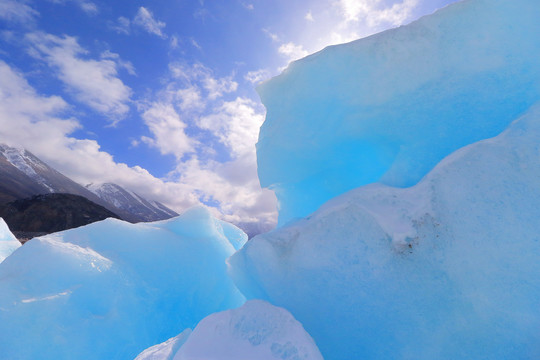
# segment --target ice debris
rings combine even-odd
[[[241,230],[214,218],[203,208],[194,208],[179,217],[158,222],[133,224],[114,219],[109,219],[86,226],[32,239],[0,264],[0,357],[10,359],[133,359],[144,349],[168,339],[183,329],[194,327],[201,319],[214,312],[240,306],[245,300],[228,277],[225,260],[248,238]]]
[[[323,360],[322,356],[313,340],[298,321],[286,310],[260,300],[252,300],[245,303],[242,307],[213,314],[203,319],[191,333],[189,329],[183,332],[176,338],[171,339],[163,344],[157,345],[147,350],[138,356],[136,360],[192,360],[196,359],[219,360],[253,359],[260,360]],[[173,342],[176,349],[174,355],[171,350]]]
[[[5,222],[3,218],[0,217],[0,263],[6,258],[14,251],[22,245],[11,232],[8,226]]]

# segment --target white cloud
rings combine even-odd
[[[40,14],[25,3],[27,2],[23,0],[18,1],[12,0],[0,0],[0,19],[16,22],[25,23],[33,21],[35,17]]]
[[[265,28],[261,30],[274,42],[279,42],[280,40],[279,36],[277,34],[273,33],[268,29]]]
[[[178,175],[177,182],[187,184],[194,184],[193,191],[199,193],[204,202],[213,201],[219,203],[220,217],[227,221],[239,224],[251,224],[251,228],[255,226],[267,231],[275,225],[277,218],[275,195],[272,191],[260,188],[257,174],[255,153],[252,152],[234,160],[223,163],[212,161],[203,162],[196,158],[179,164],[174,174]]]
[[[264,114],[256,110],[257,104],[248,99],[239,97],[233,101],[226,102],[215,108],[212,114],[198,118],[197,125],[201,128],[211,131],[219,140],[231,150],[231,154],[236,158],[248,153],[253,153],[255,144],[257,140],[260,127],[264,120]]]
[[[392,7],[384,9],[378,12],[379,17],[374,24],[377,25],[382,22],[386,22],[391,24],[395,26],[401,25],[412,16],[413,11],[417,6],[420,0],[405,0],[401,3],[395,3]]]
[[[194,86],[191,86],[187,88],[182,88],[175,91],[174,97],[181,111],[185,112],[198,111],[202,110],[205,105],[202,98],[201,93],[198,87]]]
[[[167,25],[163,22],[159,21],[155,19],[153,15],[149,10],[144,7],[140,7],[134,19],[133,20],[133,24],[137,25],[141,27],[149,33],[156,35],[162,38],[168,37],[161,31]]]
[[[99,11],[96,4],[92,2],[87,2],[81,1],[80,4],[81,9],[90,15],[94,15],[98,13]]]
[[[170,47],[170,49],[177,49],[179,45],[179,40],[177,36],[176,35],[172,35],[174,36],[171,36],[169,45]]]
[[[117,23],[111,25],[111,28],[115,30],[118,33],[126,34],[126,35],[130,34],[130,30],[131,22],[128,18],[121,16],[117,19]]]
[[[347,22],[367,21],[368,26],[373,27],[383,23],[387,23],[395,26],[400,25],[411,16],[412,12],[418,4],[419,0],[404,0],[401,2],[394,3],[391,7],[385,6],[382,0],[364,0],[360,1],[356,0],[339,0],[339,4],[341,8],[344,17]]]
[[[302,46],[303,45],[298,45],[291,42],[290,42],[283,44],[278,48],[278,52],[288,58],[289,63],[291,61],[297,60],[306,56],[309,54]]]
[[[190,40],[192,45],[197,49],[200,50],[202,50],[202,48],[199,44],[195,39],[191,38]]]
[[[182,120],[171,104],[155,102],[142,114],[143,120],[153,134],[154,138],[143,137],[142,140],[148,144],[159,149],[162,154],[173,154],[179,161],[187,153],[194,151],[195,141],[189,138],[185,133],[186,125]]]
[[[342,9],[345,20],[350,21],[358,21],[360,16],[364,16],[370,13],[373,9],[373,7],[377,0],[360,0],[362,1],[354,0],[340,0],[339,3]]]
[[[80,46],[75,38],[70,36],[58,37],[53,35],[41,33],[32,33],[25,36],[31,46],[30,51],[31,55],[44,61],[52,68],[56,70],[58,77],[72,92],[79,101],[111,118],[113,124],[125,117],[129,110],[128,102],[131,96],[131,89],[118,78],[117,68],[125,65],[120,65],[118,59],[104,58],[100,60],[86,59],[82,57],[88,52]]]
[[[260,70],[253,71],[249,71],[244,77],[245,79],[253,84],[257,84],[265,80],[270,79],[271,75],[269,71],[265,69],[258,69]]]
[[[129,74],[135,76],[137,75],[135,69],[134,65],[129,61],[125,61],[121,59],[119,54],[111,52],[107,50],[101,54],[101,58],[104,59],[111,59],[115,61],[117,63],[118,67],[125,69]]]
[[[180,64],[171,64],[169,68],[173,77],[181,81],[184,88],[189,87],[193,87],[196,83],[200,90],[205,90],[206,95],[211,101],[219,98],[226,94],[231,93],[237,90],[238,83],[233,80],[233,76],[219,77],[215,77],[210,69],[201,64],[198,63],[190,67]]]
[[[294,41],[290,42],[284,38],[280,39],[276,37],[275,41],[280,44],[278,51],[290,60],[294,60],[304,56],[308,53],[313,53],[328,46],[352,41],[392,27],[401,25],[413,19],[418,13],[421,0],[336,0],[331,2],[332,6],[314,9],[310,9],[304,17],[305,21],[317,21],[317,26],[307,26],[302,33],[295,32]]]
[[[79,6],[81,10],[83,10],[86,14],[91,15],[96,15],[99,11],[98,7],[97,6],[94,2],[83,0],[49,0],[50,2],[58,4],[65,4],[69,2],[72,2]]]
[[[262,227],[258,230],[267,230],[272,227],[276,220],[276,199],[271,191],[261,189],[257,175],[255,147],[260,126],[264,119],[264,107],[246,98],[237,97],[233,100],[225,100],[224,95],[236,91],[237,85],[232,76],[216,77],[213,72],[202,64],[195,64],[191,66],[176,63],[170,65],[171,79],[157,95],[158,100],[152,102],[153,114],[144,112],[143,116],[153,137],[143,137],[140,141],[158,148],[164,153],[175,154],[177,161],[176,169],[169,174],[169,181],[186,187],[203,202],[216,204],[222,218],[250,228]],[[217,152],[224,149],[228,152],[226,161],[216,159],[222,155]],[[188,126],[198,139],[186,137],[186,130]],[[182,149],[182,144],[190,144]],[[183,156],[189,152],[189,157]]]
[[[237,82],[233,81],[231,77],[220,78],[206,77],[203,81],[203,86],[208,92],[208,97],[212,100],[217,98],[223,96],[223,94],[230,93],[236,91],[238,84]]]

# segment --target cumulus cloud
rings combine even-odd
[[[151,146],[159,148],[161,152],[175,155],[177,162],[176,168],[170,173],[168,178],[171,183],[181,184],[190,189],[190,194],[195,194],[201,202],[214,205],[216,214],[225,220],[241,225],[253,232],[269,230],[276,222],[276,200],[273,192],[261,189],[257,174],[255,147],[260,127],[264,119],[264,108],[251,100],[240,96],[229,98],[238,88],[233,76],[218,77],[208,68],[198,63],[190,65],[174,63],[170,65],[170,80],[157,95],[157,99],[148,103],[153,112],[145,111],[143,115],[152,137],[142,137],[141,141]],[[228,153],[223,160],[223,152]]]
[[[173,78],[180,80],[183,88],[196,86],[205,92],[206,95],[211,101],[221,97],[226,94],[236,91],[238,86],[238,83],[234,81],[232,76],[220,77],[215,77],[210,69],[201,64],[197,63],[192,66],[188,66],[176,63],[169,66]]]
[[[116,56],[111,54],[99,60],[85,59],[87,51],[79,45],[76,38],[68,36],[59,37],[54,35],[37,32],[26,35],[26,39],[30,46],[30,54],[35,57],[44,61],[56,72],[58,77],[74,95],[79,101],[112,119],[113,124],[124,118],[130,109],[128,105],[131,95],[131,89],[123,83],[118,76],[117,68],[127,66],[129,71],[129,63],[122,64]]]
[[[103,59],[111,59],[115,61],[118,66],[118,67],[122,68],[127,71],[130,75],[137,76],[134,65],[129,61],[122,60],[119,54],[106,50],[106,51],[102,53],[100,57]]]
[[[289,62],[302,58],[308,55],[308,51],[304,49],[302,45],[294,44],[293,42],[289,42],[281,45],[278,49],[279,53],[287,58]]]
[[[167,25],[163,22],[159,21],[155,19],[152,13],[148,9],[144,7],[140,7],[134,19],[133,20],[133,24],[142,27],[146,31],[151,34],[157,35],[162,38],[168,37],[161,31]]]
[[[208,97],[213,100],[221,96],[226,93],[230,93],[236,91],[238,84],[237,82],[233,81],[231,77],[221,78],[217,79],[212,77],[206,77],[203,81],[203,86],[208,92]]]
[[[96,4],[91,2],[80,2],[80,6],[82,10],[86,12],[87,14],[94,15],[98,13],[99,12]]]
[[[314,20],[313,16],[311,11],[308,11],[308,12],[305,16],[304,18],[308,21],[309,21],[313,22]]]
[[[228,147],[234,157],[239,157],[245,154],[254,152],[254,146],[257,140],[259,129],[264,120],[264,116],[262,112],[256,110],[257,104],[246,98],[239,97],[235,99],[236,100],[224,102],[214,109],[213,113],[209,115],[200,117],[197,121],[197,125],[201,128],[211,131],[219,140],[223,144]]]
[[[149,108],[144,111],[142,117],[145,123],[154,136],[153,138],[143,137],[142,140],[148,144],[159,149],[162,154],[173,154],[180,161],[184,154],[194,151],[195,141],[189,138],[185,132],[186,124],[182,121],[172,105],[167,103],[153,102]]]
[[[82,126],[76,119],[65,116],[70,106],[59,96],[44,96],[37,93],[28,83],[22,74],[0,60],[0,131],[0,142],[13,146],[26,148],[56,169],[82,184],[106,182],[115,182],[136,192],[142,196],[160,201],[180,211],[200,202],[188,186],[176,183],[168,183],[154,177],[145,170],[137,166],[131,168],[125,164],[115,162],[113,156],[101,150],[99,144],[93,140],[74,138],[71,134]]]
[[[13,22],[26,23],[34,20],[39,14],[36,10],[32,9],[24,0],[20,1],[12,0],[0,0],[0,19]]]
[[[197,185],[193,188],[194,193],[198,193],[204,202],[219,202],[219,216],[225,220],[249,228],[257,227],[259,231],[267,231],[275,225],[277,219],[275,195],[272,191],[260,188],[257,176],[255,152],[252,152],[232,161],[222,163],[215,161],[201,161],[195,157],[188,161],[180,163],[173,174],[178,176],[175,180],[180,183]]]
[[[419,0],[403,0],[402,2],[398,2],[389,7],[381,0],[364,0],[360,1],[354,0],[340,0],[339,3],[344,17],[347,22],[357,22],[362,20],[367,22],[368,26],[376,26],[382,23],[387,23],[395,26],[400,25],[411,16],[413,10],[418,4]]]
[[[270,72],[266,69],[258,69],[260,70],[250,71],[244,76],[244,79],[253,84],[257,84],[265,80],[269,79],[271,75]]]

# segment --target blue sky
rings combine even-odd
[[[115,182],[148,198],[160,201],[180,212],[192,205],[203,203],[213,207],[215,214],[228,221],[270,228],[276,220],[276,201],[271,191],[260,189],[256,173],[255,144],[265,111],[255,91],[255,84],[277,74],[290,62],[330,45],[349,41],[409,22],[454,0],[159,0],[148,1],[128,0],[103,1],[90,0],[0,0],[0,142],[28,149],[60,171],[81,183]]]

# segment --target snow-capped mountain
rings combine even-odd
[[[110,205],[108,206],[98,197],[84,187],[70,179],[46,164],[30,152],[24,149],[11,147],[0,143],[0,202],[6,202],[29,197],[34,195],[52,193],[68,193],[82,196],[105,207],[114,212]]]
[[[141,218],[145,221],[153,221],[166,219],[179,215],[176,212],[168,208],[164,205],[156,201],[150,201],[143,198],[134,192],[128,190],[114,183],[106,183],[102,184],[90,184],[85,187],[103,200],[113,205],[117,208],[124,210]]]
[[[147,200],[115,184],[105,184],[101,186],[92,186],[88,189],[65,176],[48,165],[26,149],[12,147],[0,143],[0,204],[20,199],[28,198],[34,195],[53,193],[66,193],[82,196],[93,202],[102,206],[118,215],[123,219],[131,222],[152,221],[170,218],[179,214],[159,203]]]

